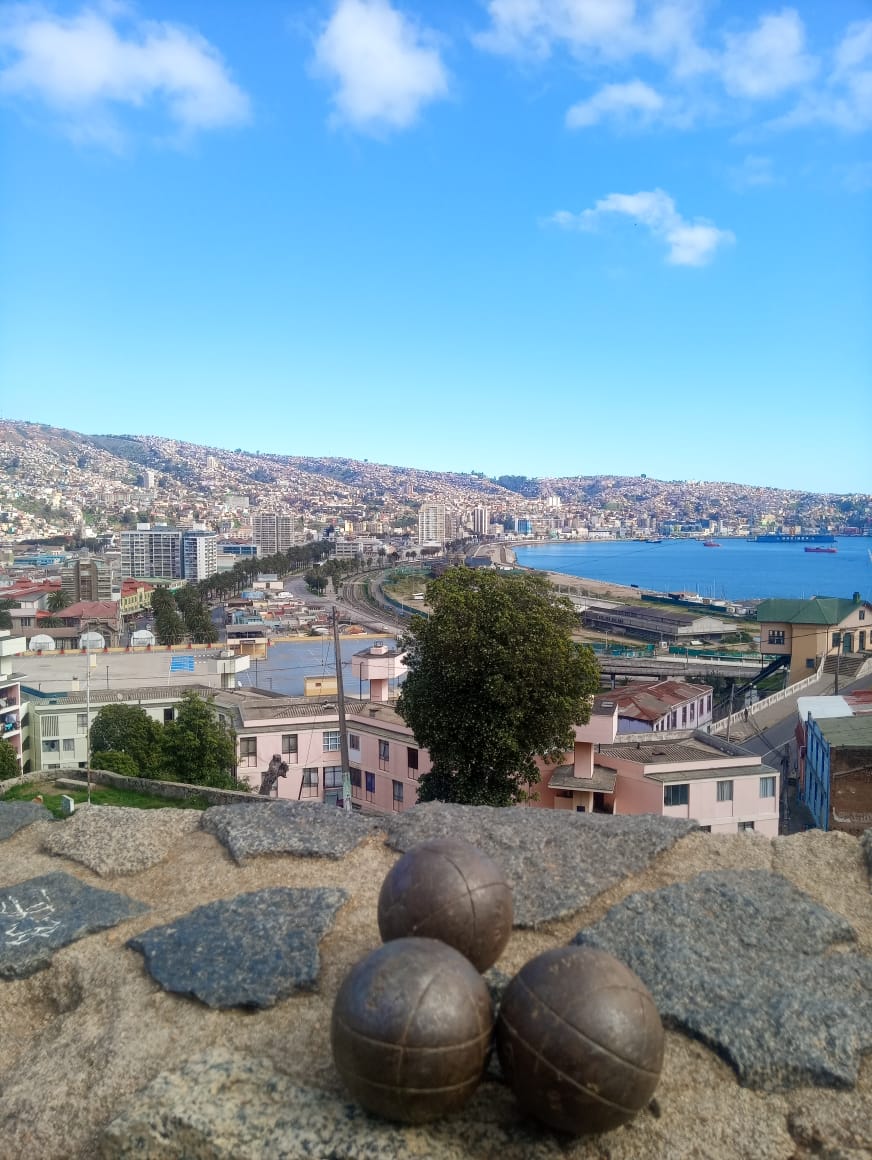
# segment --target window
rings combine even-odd
[[[70,753],[75,751],[75,739],[71,738],[63,738],[62,748],[65,753]]]
[[[42,747],[43,753],[58,753],[60,744],[58,740],[42,740]]]
[[[323,748],[324,752],[337,751],[340,749],[340,730],[329,730],[323,732],[322,736]]]
[[[841,643],[841,634],[838,632],[834,632],[832,635],[832,647],[835,648],[839,647]]]
[[[733,780],[717,781],[717,802],[733,802]]]
[[[362,795],[362,774],[360,768],[351,767],[350,772],[351,788],[352,798],[360,798]]]
[[[356,751],[360,751],[360,735],[353,733],[349,733],[348,740],[349,748]]]
[[[175,710],[172,706],[163,710],[163,720],[164,724],[172,723],[175,718]]]
[[[342,766],[330,766],[324,768],[323,774],[324,782],[323,780],[324,789],[342,789]]]
[[[759,797],[764,798],[775,798],[776,780],[774,776],[760,777]]]
[[[366,800],[370,802],[374,801],[375,795],[375,774],[368,772],[365,775],[365,784]]]
[[[408,776],[413,779],[417,779],[419,764],[419,754],[417,749],[413,747],[407,747],[407,756]]]
[[[684,784],[666,785],[664,788],[664,806],[685,806],[689,804],[689,784]]]
[[[296,758],[298,751],[298,734],[282,735],[281,742],[281,752],[283,757],[292,757]]]
[[[390,750],[389,743],[384,740],[379,740],[378,745],[379,769],[388,769],[389,767]]]
[[[865,620],[865,610],[861,609],[858,614],[860,622]]]
[[[303,769],[301,791],[301,797],[312,797],[317,796],[319,780],[318,777],[319,771],[317,767],[308,767]]]
[[[706,711],[711,711],[711,694],[706,696],[706,706],[705,704]]]
[[[768,634],[768,643],[775,645],[783,645],[785,642],[785,634],[783,630],[770,630]]]
[[[241,737],[239,741],[239,764],[244,767],[251,768],[256,767],[257,763],[257,739],[254,737]]]
[[[746,821],[738,823],[738,832],[747,832],[755,830],[755,825],[754,821]]]
[[[392,783],[393,791],[393,810],[397,812],[400,810],[403,803],[403,782],[394,780]]]
[[[43,737],[51,738],[59,736],[59,716],[55,714],[44,716],[42,720],[42,733]]]
[[[77,713],[77,731],[79,735],[85,735],[88,731],[88,713]]]
[[[704,832],[711,833],[711,825],[704,825],[698,827],[700,832]]]

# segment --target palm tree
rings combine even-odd
[[[61,588],[51,593],[48,597],[46,606],[48,611],[53,614],[61,611],[71,605],[72,601],[68,592]]]

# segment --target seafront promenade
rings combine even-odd
[[[528,569],[542,572],[560,593],[579,596],[588,595],[607,599],[611,597],[620,600],[639,600],[640,594],[639,589],[629,586],[608,581],[591,579],[554,571],[535,569]],[[473,555],[489,557],[496,566],[527,568],[529,566],[518,563],[516,554],[512,548],[505,544],[485,544],[478,547]],[[533,546],[534,542],[525,542],[525,546]]]

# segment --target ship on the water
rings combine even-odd
[[[709,548],[719,548],[722,546],[718,542],[711,540],[706,540],[703,544],[704,547]]]
[[[835,536],[830,533],[802,533],[798,534],[778,533],[771,534],[759,534],[748,538],[754,542],[759,543],[835,543]]]
[[[807,546],[803,549],[806,553],[821,554],[836,554],[838,549],[830,547],[813,547]]]

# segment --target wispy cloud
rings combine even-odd
[[[18,4],[6,9],[0,18],[0,92],[9,98],[39,102],[53,111],[74,138],[118,146],[126,135],[117,115],[122,108],[162,108],[178,133],[185,135],[242,123],[250,118],[250,102],[244,91],[233,81],[218,50],[196,31],[177,24],[139,20],[123,5],[114,3],[85,8],[65,18],[33,3]]]
[[[569,128],[581,128],[594,125],[604,120],[632,121],[643,124],[662,114],[665,104],[663,97],[652,87],[637,79],[625,83],[605,85],[591,97],[572,106],[566,113],[566,123]]]
[[[433,33],[418,26],[386,0],[340,0],[316,44],[315,70],[335,83],[334,102],[336,120],[362,130],[374,132],[406,128],[415,122],[424,105],[448,95],[449,81]]]
[[[690,221],[679,214],[673,198],[662,189],[629,194],[613,193],[599,200],[594,207],[577,213],[562,210],[554,213],[548,221],[564,229],[587,231],[596,230],[605,216],[616,214],[633,218],[637,224],[645,226],[655,238],[664,242],[668,248],[666,260],[669,264],[695,267],[706,265],[721,247],[735,242],[734,234],[702,219]]]
[[[835,51],[832,67],[823,86],[805,93],[794,109],[772,123],[775,128],[793,128],[811,124],[829,125],[848,133],[859,133],[872,129],[872,19],[855,23],[849,26]]]
[[[818,69],[818,61],[806,52],[804,24],[794,9],[785,9],[779,13],[763,15],[753,29],[744,33],[726,35],[726,45],[718,70],[727,91],[732,95],[755,99],[773,98],[812,79]]]
[[[770,157],[750,154],[743,158],[741,163],[731,168],[729,175],[734,188],[740,191],[744,191],[752,188],[770,186],[776,182],[773,162]]]

